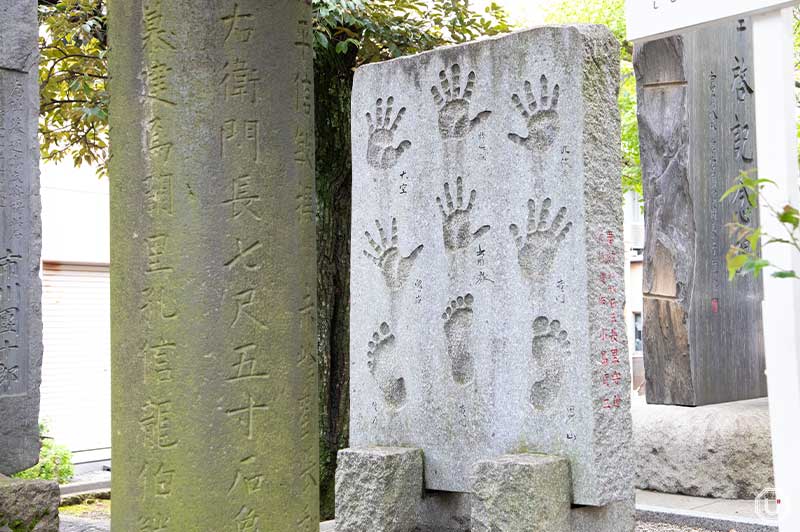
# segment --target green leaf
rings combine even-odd
[[[791,278],[797,279],[800,278],[794,271],[779,271],[772,274],[772,277],[784,279]]]
[[[738,271],[746,264],[749,259],[748,255],[731,255],[729,251],[729,255],[726,257],[727,267],[729,275],[729,280],[733,279]]]

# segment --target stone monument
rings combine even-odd
[[[41,285],[39,274],[41,250],[41,207],[39,190],[38,147],[38,61],[36,3],[32,1],[4,0],[0,3],[0,33],[3,37],[0,47],[0,207],[0,410],[2,417],[0,424],[0,474],[16,473],[38,463],[40,443],[38,422],[42,356]]]
[[[752,38],[749,18],[717,25],[691,33],[638,46],[635,53],[646,225],[644,268],[644,351],[647,397],[649,403],[694,406],[763,397],[767,394],[761,312],[762,282],[748,274],[738,275],[729,283],[725,257],[731,246],[749,246],[748,241],[730,233],[729,224],[757,225],[758,213],[745,193],[719,200],[745,174],[753,175],[756,165],[756,139],[752,73]]]
[[[133,0],[110,5],[112,97],[111,101],[112,325],[114,508],[111,526],[116,530],[319,531],[317,392],[315,352],[316,285],[313,115],[312,28],[310,1],[245,0],[203,1]]]
[[[380,447],[418,448],[424,452],[424,499],[418,502],[417,522],[374,530],[446,529],[429,523],[444,513],[473,513],[475,526],[496,515],[503,531],[561,529],[574,520],[579,530],[606,530],[595,518],[563,517],[572,503],[605,509],[623,504],[628,514],[608,530],[631,530],[632,469],[629,366],[623,320],[624,292],[618,108],[617,104],[619,48],[610,31],[597,25],[540,28],[364,67],[356,72],[352,106],[354,234],[351,289],[351,450],[344,451],[337,478],[337,525],[340,531],[367,530],[354,517],[352,485],[366,485],[359,466],[379,472],[406,461]],[[537,493],[532,500],[547,501],[548,515],[508,517],[514,510],[496,505],[515,491],[533,493],[558,476],[558,494]],[[522,471],[524,485],[496,485],[503,471]],[[449,520],[453,530],[464,530],[464,515]],[[391,516],[388,503],[371,513]]]
[[[41,282],[39,274],[41,255],[41,208],[39,186],[38,120],[39,100],[38,82],[37,5],[34,0],[0,0],[0,162],[0,530],[23,526],[36,532],[57,532],[59,491],[57,484],[52,482],[10,480],[4,476],[23,471],[39,461],[40,437],[38,424],[42,358]]]

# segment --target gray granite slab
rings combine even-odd
[[[37,463],[40,448],[38,422],[42,356],[41,283],[39,274],[41,250],[41,207],[39,187],[39,158],[37,132],[39,103],[36,37],[37,33],[35,1],[2,0],[0,4],[0,20],[4,12],[17,17],[10,26],[6,18],[0,27],[3,43],[0,49],[0,474],[16,473]],[[23,55],[29,58],[22,61],[19,57]]]
[[[574,503],[600,506],[624,498],[631,485],[629,370],[622,312],[624,304],[622,227],[618,108],[618,45],[609,31],[596,25],[540,28],[364,67],[357,70],[353,98],[353,247],[351,294],[351,445],[356,446],[414,446],[424,450],[426,487],[433,490],[469,492],[469,472],[476,461],[506,454],[532,452],[566,456],[572,464]]]

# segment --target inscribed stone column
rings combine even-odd
[[[128,0],[110,7],[112,96],[111,109],[112,306],[114,511],[111,524],[115,530],[309,531],[318,529],[318,445],[315,346],[315,250],[313,176],[313,115],[311,9],[305,1]]]
[[[0,127],[0,474],[16,473],[37,463],[39,454],[39,439],[38,422],[42,356],[41,285],[39,274],[41,245],[41,232],[37,133],[38,117],[38,63],[36,2],[32,0],[0,0]]]
[[[647,239],[644,264],[644,351],[648,402],[662,404],[701,405],[762,397],[767,394],[761,316],[761,281],[744,272],[728,282],[725,255],[731,246],[750,246],[746,240],[737,240],[731,233],[728,224],[756,225],[759,216],[746,194],[733,195],[720,202],[725,191],[739,181],[743,172],[753,176],[756,165],[756,140],[752,72],[752,37],[748,19],[715,26],[679,37],[656,41],[636,48],[636,64]]]

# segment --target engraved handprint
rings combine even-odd
[[[386,234],[379,220],[374,221],[379,231],[380,242],[379,244],[367,230],[364,235],[375,252],[375,255],[363,249],[363,254],[374,262],[382,272],[387,286],[390,290],[395,291],[399,290],[409,276],[414,262],[425,246],[420,245],[406,257],[402,257],[399,248],[397,222],[393,217],[391,231],[391,240],[387,239]]]
[[[525,82],[524,87],[527,100],[527,107],[518,94],[513,94],[512,100],[521,114],[527,121],[528,136],[524,138],[514,133],[509,133],[508,138],[512,141],[527,148],[535,153],[543,154],[553,146],[560,129],[558,107],[560,92],[560,87],[556,84],[550,97],[547,77],[544,74],[541,78],[541,96],[538,103],[529,80]]]
[[[533,281],[544,281],[543,277],[551,273],[556,256],[561,243],[566,237],[572,227],[572,222],[564,223],[567,213],[567,207],[561,208],[551,223],[548,223],[552,201],[549,197],[542,202],[542,207],[537,220],[537,213],[535,201],[531,198],[528,202],[528,222],[526,234],[521,234],[519,229],[514,223],[510,227],[510,231],[515,238],[518,250],[518,258],[519,264],[525,277]]]
[[[466,248],[474,241],[490,230],[490,225],[484,225],[473,233],[471,229],[470,215],[476,198],[476,190],[471,191],[468,204],[464,208],[463,193],[463,179],[458,176],[456,187],[456,202],[454,203],[449,183],[444,184],[447,211],[443,205],[441,197],[435,198],[443,217],[443,233],[445,246],[449,252]]]
[[[441,92],[438,86],[432,86],[431,91],[435,102],[439,109],[439,130],[443,139],[458,139],[463,138],[474,128],[490,116],[491,111],[486,110],[477,114],[474,118],[470,119],[470,104],[476,80],[476,75],[474,71],[469,72],[467,82],[462,94],[460,75],[460,67],[457,63],[451,67],[451,76],[449,80],[445,70],[440,71],[440,80]]]
[[[394,143],[394,135],[406,111],[405,106],[399,110],[393,124],[392,119],[394,97],[389,97],[386,102],[387,106],[384,113],[382,99],[378,99],[376,103],[376,111],[374,121],[371,113],[365,113],[369,126],[369,137],[367,153],[367,161],[373,168],[386,169],[392,168],[396,164],[398,159],[405,151],[411,147],[411,142],[407,140],[402,141],[395,148]]]

